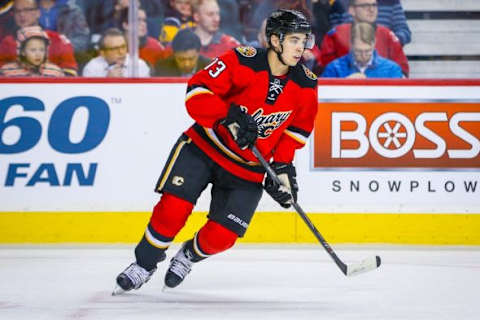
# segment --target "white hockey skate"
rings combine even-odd
[[[194,263],[189,256],[191,255],[189,251],[185,249],[185,245],[184,244],[180,250],[177,253],[170,261],[170,265],[165,276],[165,288],[174,288],[180,284],[190,272],[193,264]]]
[[[124,271],[117,276],[116,281],[117,284],[115,288],[112,293],[113,296],[118,295],[130,290],[135,289],[139,289],[144,283],[148,282],[151,277],[156,270],[156,268],[149,272],[137,264],[133,263],[124,270]]]

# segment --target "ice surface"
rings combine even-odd
[[[133,246],[0,246],[0,319],[49,319],[130,319],[134,320],[175,319],[330,319],[388,319],[480,320],[480,248],[376,247],[336,248],[338,255],[346,262],[357,262],[375,253],[382,257],[382,266],[377,270],[354,277],[345,277],[319,245],[307,246],[240,246],[195,265],[185,282],[177,288],[162,292],[164,273],[168,263],[163,262],[150,282],[140,289],[120,296],[111,296],[116,275],[133,261]],[[176,253],[177,246],[168,250],[169,258]]]

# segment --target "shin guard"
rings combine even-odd
[[[164,193],[161,199],[154,208],[149,224],[153,229],[156,232],[168,238],[174,238],[178,232],[182,229],[185,224],[188,217],[191,213],[193,209],[193,204],[183,199],[168,193]]]
[[[135,249],[135,253],[137,264],[141,266],[147,270],[151,270],[156,267],[157,263],[164,260],[166,256],[165,252],[173,240],[176,235],[184,225],[193,208],[193,204],[168,193],[164,193],[161,199],[154,208],[150,221],[141,240]]]

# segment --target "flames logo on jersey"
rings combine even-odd
[[[317,80],[317,77],[312,71],[302,64],[302,66],[307,77],[312,80]]]
[[[256,122],[258,127],[258,138],[267,138],[272,134],[274,130],[281,126],[289,117],[292,111],[277,112],[269,114],[264,114],[263,108],[260,108],[253,113],[252,116]]]
[[[243,46],[241,47],[237,47],[236,49],[242,56],[250,58],[250,57],[254,57],[257,53],[257,50],[253,47],[247,46]]]

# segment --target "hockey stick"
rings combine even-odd
[[[296,211],[300,216],[312,232],[324,248],[336,264],[346,276],[351,276],[370,271],[379,267],[381,263],[381,260],[379,256],[370,257],[359,263],[351,264],[348,265],[342,262],[328,243],[316,228],[298,203],[292,201],[292,205]],[[255,146],[252,147],[252,152],[261,163],[269,175],[276,184],[281,185],[282,184],[275,172],[261,154]]]

